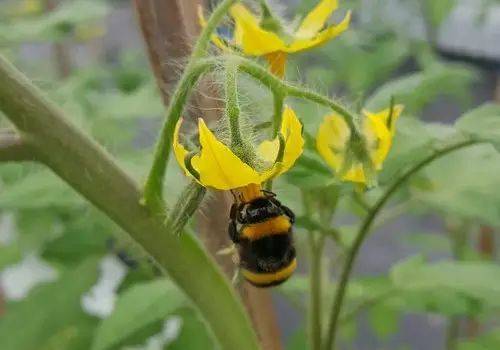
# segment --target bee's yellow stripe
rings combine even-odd
[[[297,266],[297,262],[295,258],[289,265],[278,271],[273,273],[258,273],[249,271],[245,269],[241,269],[242,275],[248,280],[253,283],[257,285],[266,285],[275,282],[283,281],[292,275]]]
[[[287,234],[291,226],[289,218],[283,215],[276,217],[272,218],[260,223],[245,225],[242,230],[242,236],[251,240],[255,240],[267,236],[277,234]]]

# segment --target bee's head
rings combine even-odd
[[[256,223],[264,221],[270,218],[276,217],[282,215],[283,211],[280,205],[275,201],[269,198],[265,197],[261,197],[243,205],[241,211],[241,218],[243,222],[248,223]]]

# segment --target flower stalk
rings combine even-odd
[[[355,239],[347,254],[338,285],[335,294],[324,344],[324,350],[330,350],[334,348],[336,339],[339,319],[345,295],[354,264],[358,253],[373,224],[375,219],[383,207],[387,202],[407,180],[426,166],[436,160],[454,151],[470,146],[486,142],[482,140],[472,139],[463,139],[435,149],[432,153],[422,160],[414,165],[406,171],[389,186],[381,197],[377,201],[368,213],[359,229]]]
[[[273,93],[273,104],[274,110],[273,119],[272,126],[273,124],[272,137],[276,137],[279,131],[280,126],[282,121],[282,116],[285,96],[279,92],[277,91]]]
[[[230,8],[238,0],[223,0],[213,12],[203,29],[194,47],[190,60],[183,73],[172,96],[170,103],[167,109],[166,120],[162,128],[155,150],[153,163],[144,187],[142,202],[148,206],[155,209],[164,209],[163,192],[163,184],[167,169],[168,161],[170,156],[175,125],[180,117],[189,94],[201,75],[212,66],[201,64],[198,62],[206,53],[211,37],[216,28]]]
[[[318,238],[317,231],[309,229],[307,233],[307,237],[309,252],[309,260],[310,264],[309,271],[309,285],[310,291],[309,296],[308,319],[308,333],[309,343],[311,350],[320,350],[322,338],[321,339],[322,312],[321,308],[322,294],[322,273],[321,264],[325,238],[326,236],[322,233],[320,233]],[[313,211],[311,207],[311,197],[304,191],[302,191],[302,201],[306,218],[313,218]]]
[[[206,192],[206,189],[195,181],[193,181],[187,185],[180,195],[178,200],[172,209],[167,219],[166,225],[171,234],[177,235],[180,234],[187,222],[195,212],[203,199]]]
[[[240,70],[249,75],[271,90],[275,96],[294,97],[310,101],[322,105],[331,109],[341,115],[353,133],[357,137],[361,137],[361,136],[353,116],[349,111],[340,104],[327,97],[302,87],[292,85],[278,78],[259,65],[250,60],[238,56]]]
[[[240,110],[238,98],[237,77],[238,70],[237,65],[228,62],[226,69],[226,81],[225,85],[226,107],[226,115],[228,119],[231,138],[231,149],[236,150],[240,149],[244,144],[244,140],[241,133],[240,124]],[[245,152],[237,152],[235,152],[240,158]]]

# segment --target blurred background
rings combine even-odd
[[[210,349],[215,348],[205,325],[168,279],[160,278],[146,257],[126,239],[117,227],[46,169],[37,164],[0,164],[0,349]],[[339,99],[354,109],[363,106],[375,111],[384,106],[391,95],[406,106],[391,155],[380,178],[383,185],[401,165],[427,147],[429,138],[449,133],[455,120],[467,111],[488,101],[500,101],[500,2],[496,0],[342,0],[337,20],[350,8],[355,17],[349,31],[322,48],[294,56],[286,76]],[[500,157],[487,146],[470,149],[442,160],[414,179],[386,211],[360,254],[351,300],[368,303],[342,327],[342,349],[445,349],[451,318],[457,317],[462,338],[460,350],[500,349],[500,331],[495,332],[500,291],[486,296],[487,292],[446,294],[441,290],[401,293],[387,302],[370,304],[366,294],[387,283],[389,276],[421,259],[440,261],[450,258],[495,261],[500,220]],[[165,110],[147,56],[133,5],[128,0],[0,0],[0,51],[40,87],[78,124],[115,155],[124,167],[138,179],[144,179],[150,165],[152,149]],[[307,299],[307,253],[303,240],[304,228],[297,228],[298,253],[304,262],[302,271],[282,287],[273,290],[273,300],[286,349],[305,349],[305,303]],[[305,177],[299,168],[275,187],[282,201],[301,215],[301,206],[296,186],[306,189],[319,179]],[[266,116],[272,105],[271,97],[254,83],[242,81],[247,115]],[[283,0],[270,2],[276,11],[292,23],[315,5],[316,0],[290,1]],[[335,225],[350,233],[362,212],[356,199],[348,198],[342,201]],[[291,100],[309,133],[313,134],[326,110]],[[164,64],[171,66],[174,82],[185,61],[181,55]],[[177,170],[167,180],[172,184],[184,181]],[[170,186],[169,196],[176,197],[181,186]],[[458,252],[456,236],[467,241]],[[201,215],[212,216],[208,206],[203,206]],[[324,292],[331,298],[333,285],[327,285]],[[324,265],[337,267],[327,255]],[[368,201],[380,193],[375,190],[368,193]],[[7,120],[0,116],[0,126],[9,127]],[[217,2],[210,0],[207,10]]]

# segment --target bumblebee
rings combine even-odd
[[[243,190],[238,201],[236,196],[230,212],[230,221],[228,229],[230,238],[237,248],[241,273],[248,282],[257,287],[269,287],[281,284],[291,276],[297,265],[292,233],[292,226],[295,220],[295,215],[289,208],[283,205],[276,199],[276,195],[272,192],[263,190],[257,185],[250,185]]]

